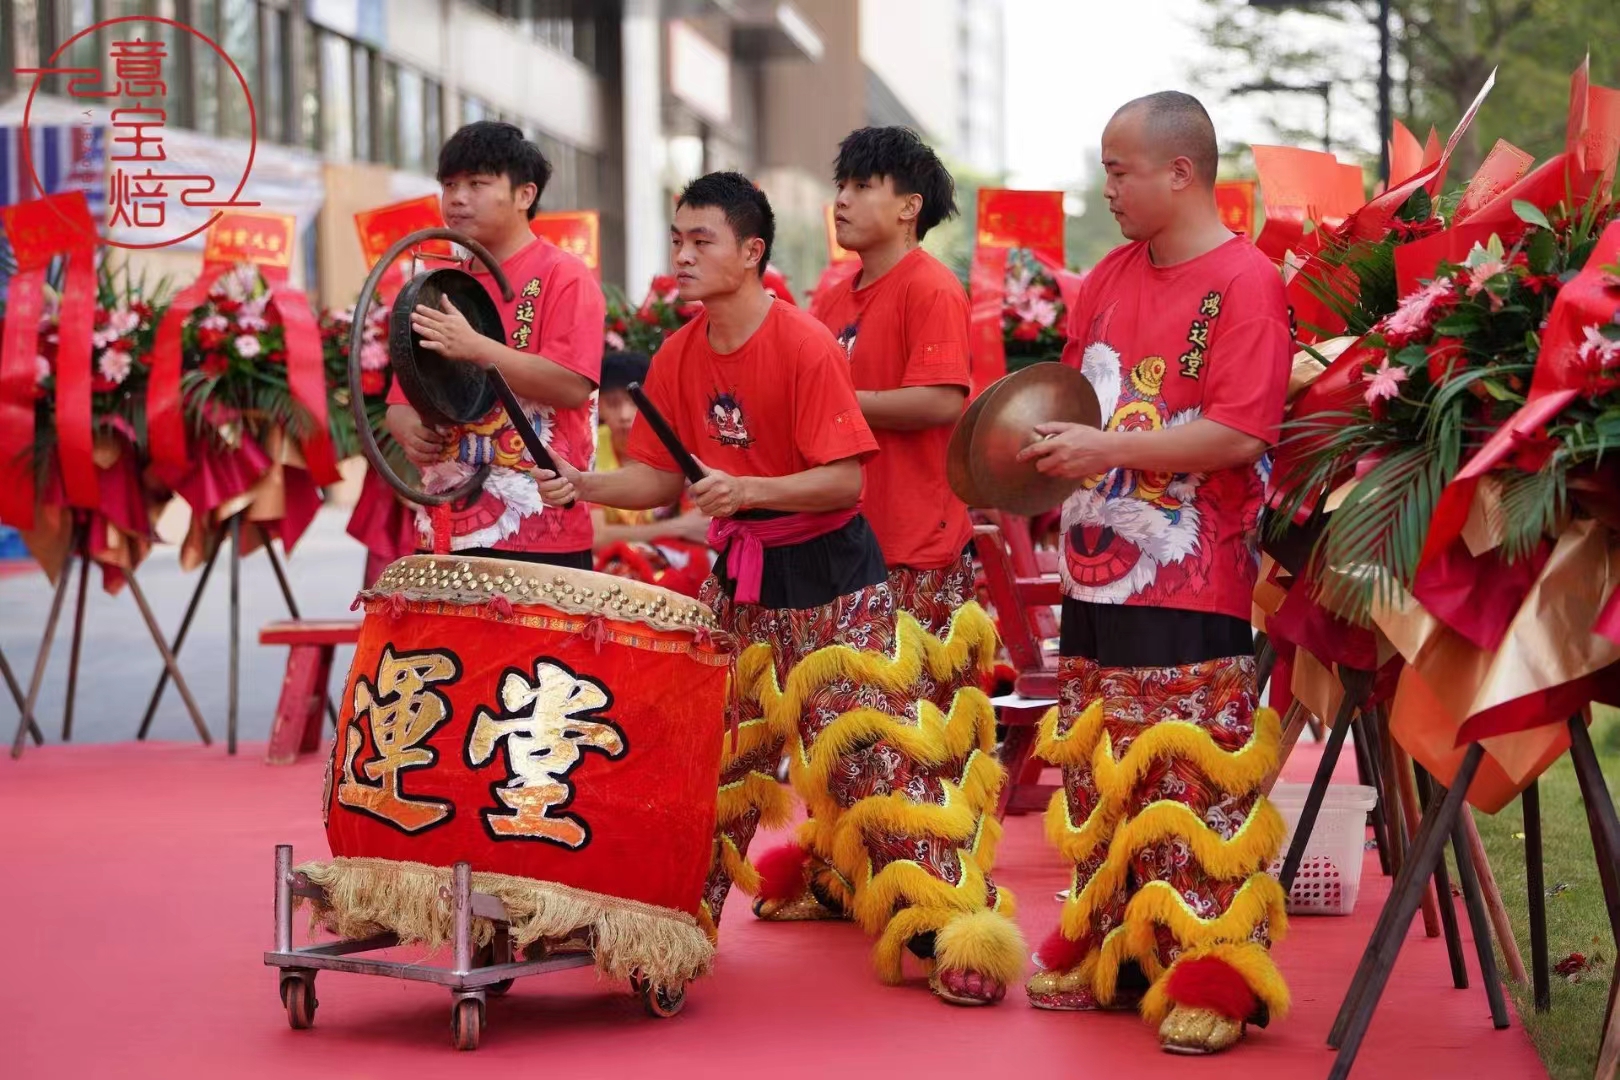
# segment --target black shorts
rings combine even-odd
[[[1091,659],[1104,668],[1173,667],[1232,657],[1254,656],[1254,632],[1249,622],[1227,615],[1168,608],[1091,603],[1064,598],[1061,617],[1060,656]]]
[[[865,517],[859,514],[842,528],[803,543],[765,549],[759,604],[772,609],[810,609],[828,604],[841,597],[886,581],[887,571],[878,542]],[[716,562],[715,573],[726,596],[735,595],[735,581],[727,576],[724,557]]]

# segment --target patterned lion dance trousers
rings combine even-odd
[[[962,603],[936,601],[946,571],[932,572],[942,580],[907,578],[911,596],[926,588],[936,617],[925,623],[897,606],[892,577],[813,609],[773,609],[731,602],[712,581],[704,595],[740,643],[729,702],[738,737],[727,741],[723,757],[715,856],[705,888],[702,919],[714,935],[731,885],[760,895],[761,873],[747,857],[757,827],[781,827],[792,815],[791,797],[775,778],[785,748],[793,786],[809,811],[796,845],[804,886],[833,913],[848,915],[877,940],[873,961],[883,981],[898,983],[905,949],[934,958],[935,970],[974,971],[1008,984],[1020,976],[1025,950],[1012,916],[1013,897],[990,878],[1000,827],[992,812],[1005,774],[994,754],[994,712],[981,686],[997,647],[993,624],[971,597],[971,575],[956,585]]]
[[[1257,1003],[1255,1015],[1234,1018],[1263,1024],[1287,1010],[1288,992],[1269,955],[1269,942],[1285,930],[1284,892],[1267,870],[1286,829],[1278,813],[1259,792],[1279,753],[1280,727],[1274,711],[1257,709],[1252,634],[1239,620],[1178,611],[1114,608],[1067,601],[1064,612],[1064,644],[1059,676],[1060,705],[1042,723],[1036,753],[1063,770],[1064,783],[1046,813],[1046,835],[1073,869],[1072,890],[1062,909],[1060,929],[1067,948],[1043,947],[1043,970],[1030,981],[1031,1002],[1048,1008],[1085,1009],[1139,1005],[1145,1018],[1157,1025],[1176,1004],[1174,970],[1193,961],[1221,964],[1245,984]]]

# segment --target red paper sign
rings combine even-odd
[[[1520,180],[1530,169],[1534,160],[1533,156],[1502,139],[1498,139],[1465,190],[1453,218],[1453,223],[1460,223],[1496,198]]]
[[[836,239],[835,208],[829,204],[824,207],[824,215],[829,262],[834,264],[859,261],[860,255],[843,248]]]
[[[417,231],[445,226],[438,196],[428,195],[355,213],[354,218],[367,265],[374,265],[396,241]],[[431,241],[421,246],[423,252],[451,257],[452,253],[449,241]]]
[[[1215,184],[1215,200],[1223,224],[1235,233],[1246,236],[1252,236],[1254,231],[1255,213],[1256,183],[1252,180],[1221,181]]]
[[[46,265],[56,256],[70,251],[95,247],[97,233],[85,197],[81,191],[72,191],[0,208],[0,222],[21,271]]]
[[[600,281],[600,217],[596,210],[580,210],[540,213],[531,220],[531,229],[535,235],[544,238],[563,250],[581,259]]]
[[[296,218],[290,215],[257,212],[231,211],[222,214],[209,229],[204,254],[205,265],[233,266],[244,263],[283,270],[291,269]]]
[[[1061,263],[1064,256],[1064,226],[1063,193],[1055,191],[1025,191],[1006,189],[979,189],[976,246],[998,248],[1025,248],[1050,257]]]
[[[1392,134],[1389,143],[1390,171],[1390,184],[1399,184],[1420,172],[1425,164],[1423,147],[1412,132],[1397,119],[1393,124]],[[1438,153],[1438,135],[1434,134],[1435,146]]]

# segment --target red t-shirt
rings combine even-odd
[[[1284,288],[1275,266],[1245,238],[1236,237],[1212,252],[1168,268],[1153,266],[1146,243],[1133,243],[1112,251],[1088,274],[1069,317],[1063,363],[1080,368],[1098,393],[1106,430],[1158,430],[1205,418],[1273,443],[1283,415],[1292,352]],[[1205,473],[1155,474],[1120,468],[1090,480],[1063,505],[1062,524],[1067,542],[1061,570],[1066,593],[1081,601],[1197,610],[1249,619],[1258,562],[1258,520],[1269,461],[1264,457],[1254,464]]]
[[[859,274],[835,282],[815,296],[811,311],[835,335],[848,356],[855,389],[876,391],[919,386],[969,386],[969,303],[964,289],[948,268],[924,250],[916,248],[873,284],[857,289]],[[881,452],[866,465],[866,513],[890,568],[936,569],[957,561],[973,532],[966,508],[950,489],[944,468],[953,423],[915,431],[875,430]]]
[[[451,489],[483,463],[493,465],[481,495],[472,505],[452,514],[452,550],[485,547],[524,552],[563,553],[590,550],[594,536],[589,507],[581,501],[568,510],[544,506],[528,469],[534,465],[499,402],[480,422],[460,427],[448,459],[423,471],[427,491]],[[483,284],[500,311],[509,347],[541,357],[598,383],[603,352],[604,296],[584,262],[544,239],[536,238],[501,264],[515,295],[511,303],[504,302],[492,277],[476,259],[468,269]],[[583,405],[567,409],[524,400],[525,410],[546,447],[583,471],[594,464],[596,429],[595,394]],[[427,510],[418,509],[418,525],[424,547],[432,540]],[[389,403],[405,403],[396,386]]]
[[[858,406],[844,356],[830,333],[808,313],[777,299],[762,324],[743,346],[728,354],[715,353],[708,342],[708,314],[703,312],[664,341],[651,364],[644,390],[688,451],[706,465],[735,476],[784,476],[849,458],[865,458],[878,449]],[[666,472],[679,470],[643,417],[636,417],[627,446],[629,457]]]

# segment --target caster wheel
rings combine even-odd
[[[486,967],[502,961],[497,958],[493,946],[485,945],[476,954],[474,960],[474,967]],[[484,987],[486,994],[494,996],[503,995],[511,989],[514,984],[515,979],[507,979]],[[510,960],[510,951],[508,950],[506,959]]]
[[[651,1016],[659,1018],[670,1018],[680,1012],[684,1004],[685,988],[684,984],[672,989],[663,985],[643,983],[639,991],[645,1008]]]
[[[469,1051],[479,1048],[484,1020],[484,1004],[475,998],[463,998],[455,1001],[452,1008],[451,1023],[452,1043],[457,1050]]]
[[[297,1031],[312,1028],[317,1003],[314,993],[313,978],[306,978],[294,975],[284,975],[280,982],[280,997],[286,1010],[289,1026]]]

